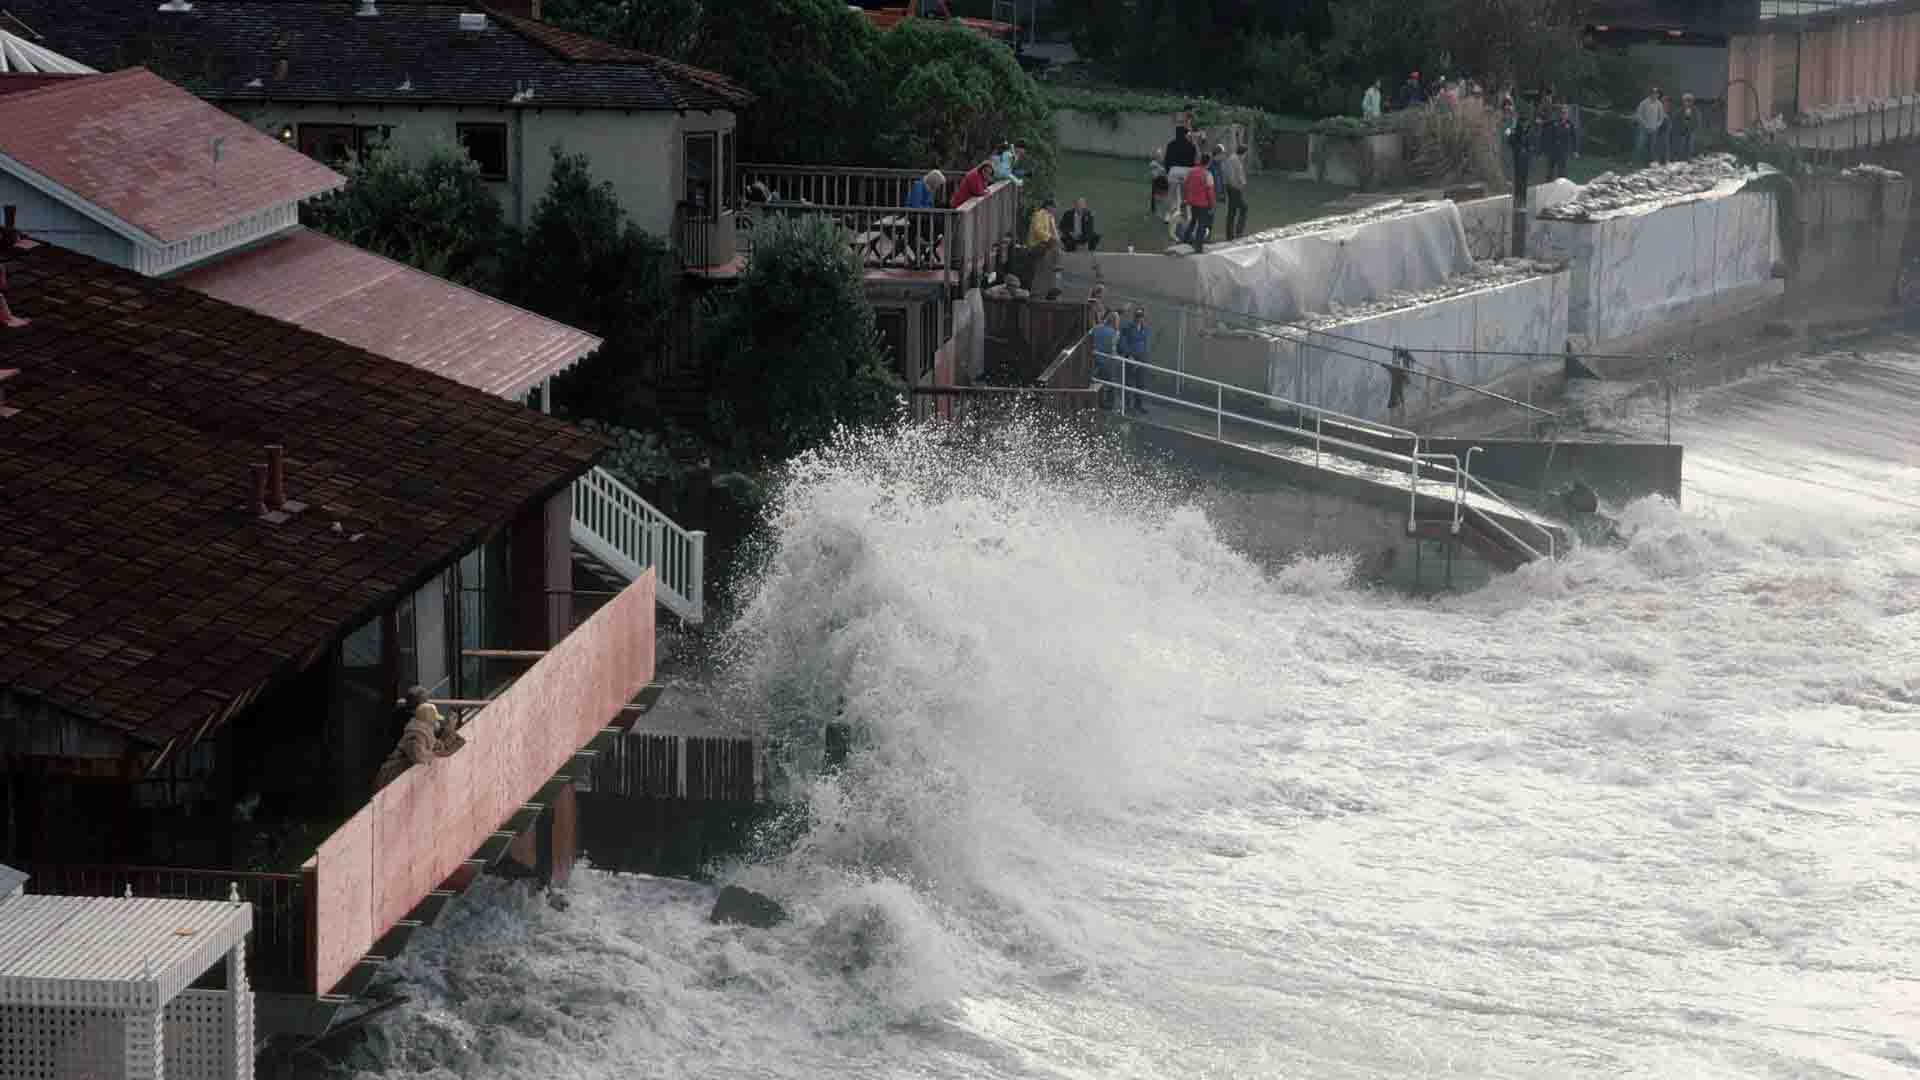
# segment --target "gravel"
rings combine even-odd
[[[1742,168],[1731,154],[1714,154],[1685,161],[1656,165],[1625,174],[1607,172],[1589,182],[1569,201],[1538,211],[1538,218],[1577,221],[1589,221],[1613,211],[1644,205],[1672,202],[1709,191],[1729,181],[1757,176],[1758,172]]]
[[[1431,210],[1438,204],[1431,201],[1407,201],[1395,200],[1346,214],[1317,218],[1241,237],[1231,242],[1233,247],[1267,242],[1363,225]],[[1221,244],[1211,247],[1223,248],[1229,245]]]
[[[1471,271],[1450,276],[1440,284],[1426,290],[1393,292],[1363,304],[1349,306],[1334,303],[1330,312],[1313,313],[1284,324],[1274,324],[1274,330],[1217,330],[1221,336],[1247,336],[1271,338],[1284,333],[1284,327],[1319,330],[1473,292],[1534,278],[1563,269],[1560,264],[1510,258],[1477,262]]]
[[[1862,164],[1842,170],[1840,175],[1845,178],[1866,180],[1880,182],[1903,179],[1904,173],[1871,164]]]

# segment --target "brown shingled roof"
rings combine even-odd
[[[753,103],[754,95],[723,74],[685,64],[639,50],[629,49],[555,27],[547,23],[491,10],[490,15],[561,58],[579,63],[598,63],[650,65],[671,77],[693,83],[736,108],[745,108]],[[705,107],[704,103],[695,101],[683,93],[675,92],[677,103],[688,108]]]
[[[20,373],[5,383],[13,415],[0,419],[0,651],[0,687],[43,695],[50,705],[152,746],[177,746],[199,738],[264,690],[319,657],[331,644],[503,525],[583,473],[606,444],[599,438],[510,402],[160,280],[148,279],[51,245],[0,251],[13,311],[31,324],[0,331],[0,358]],[[270,442],[286,446],[288,496],[310,507],[278,526],[256,518],[250,508],[250,468]]]

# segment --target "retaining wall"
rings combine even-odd
[[[1390,373],[1376,361],[1388,359],[1390,347],[1470,349],[1529,355],[1493,355],[1488,353],[1418,354],[1418,370],[1472,386],[1481,386],[1560,353],[1567,337],[1571,274],[1563,270],[1328,326],[1320,333],[1290,331],[1273,341],[1268,368],[1268,393],[1365,419],[1387,420]],[[1463,391],[1417,377],[1408,384],[1407,410],[1415,415]]]
[[[1772,276],[1780,252],[1775,222],[1776,200],[1770,192],[1717,190],[1667,204],[1627,209],[1586,222],[1536,218],[1529,234],[1529,252],[1535,259],[1569,262],[1572,269],[1566,328],[1592,347],[1659,329],[1686,316],[1695,306],[1733,292],[1784,286]]]
[[[1138,160],[1144,181],[1146,163],[1153,151],[1166,146],[1173,132],[1169,113],[1127,112],[1109,117],[1066,108],[1053,110],[1058,148],[1064,151],[1097,154]],[[1210,140],[1227,145],[1228,140],[1220,136],[1230,131],[1250,148],[1248,168],[1296,171],[1307,168],[1307,135],[1282,133],[1270,137],[1264,147],[1252,138],[1245,124],[1223,124],[1207,129]]]
[[[1863,176],[1796,179],[1792,223],[1794,263],[1792,281],[1795,298],[1812,302],[1881,303],[1891,298],[1908,229],[1912,183],[1908,178],[1876,178]]]

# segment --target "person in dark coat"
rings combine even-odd
[[[1083,246],[1090,251],[1097,251],[1100,238],[1093,213],[1088,207],[1084,198],[1076,199],[1074,206],[1060,219],[1061,241],[1066,251],[1073,252]]]
[[[1548,161],[1547,180],[1565,177],[1574,141],[1574,133],[1570,106],[1562,105],[1549,116],[1538,134],[1539,147]]]

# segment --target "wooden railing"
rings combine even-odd
[[[923,419],[937,417],[956,420],[986,414],[1000,414],[1021,408],[1034,407],[1048,413],[1074,416],[1095,414],[1099,408],[1098,389],[1055,389],[1042,387],[956,386],[914,386],[910,389],[916,418]]]
[[[1003,181],[957,208],[948,208],[944,196],[934,208],[907,209],[904,205],[909,189],[924,173],[912,170],[743,164],[738,169],[742,192],[757,182],[765,185],[775,200],[763,203],[750,200],[743,209],[739,244],[745,249],[754,227],[774,215],[825,215],[842,225],[849,245],[870,269],[944,270],[956,286],[964,287],[972,276],[997,268],[1005,250],[1001,242],[1018,234],[1019,190],[1011,181]],[[945,197],[965,174],[949,172]]]
[[[253,906],[253,927],[245,957],[249,980],[256,990],[275,992],[311,991],[312,981],[309,946],[313,896],[300,874],[137,866],[34,863],[26,890],[36,894],[88,896],[125,896],[129,888],[135,897],[226,901],[237,887],[239,897]]]

